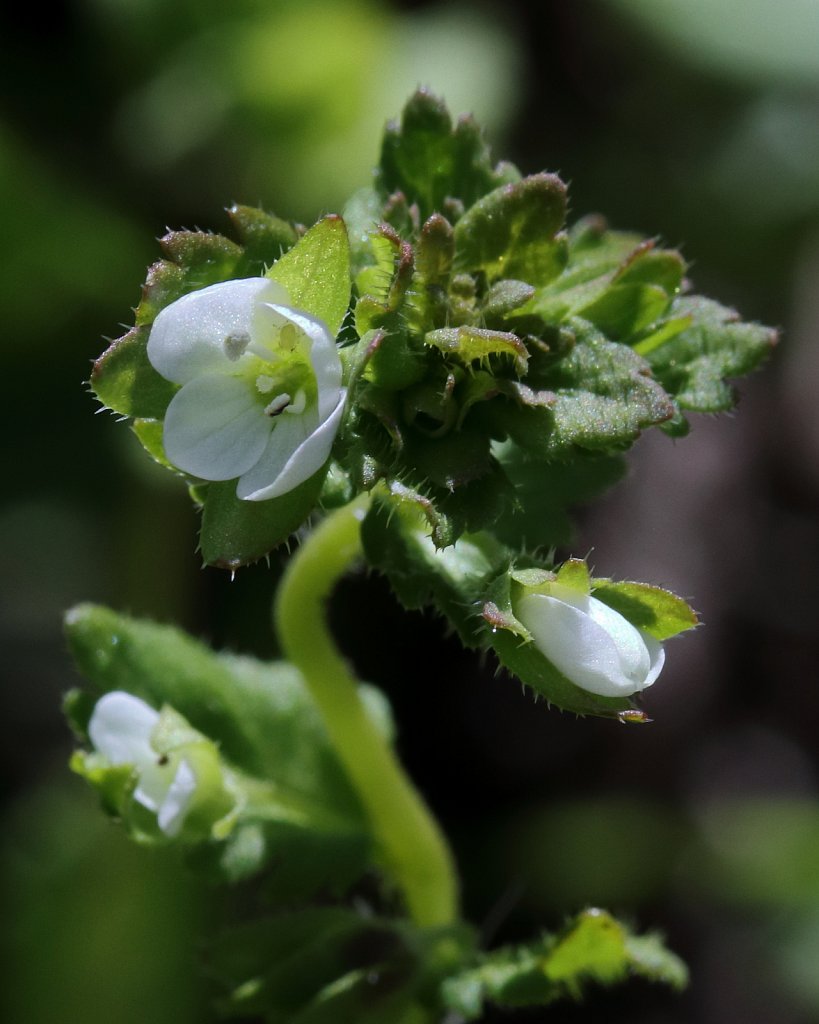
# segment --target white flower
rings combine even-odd
[[[174,762],[158,754],[151,744],[151,737],[160,717],[159,713],[143,701],[123,691],[113,691],[106,694],[97,702],[88,727],[89,736],[95,749],[111,766],[132,765],[139,777],[132,797],[144,807],[156,814],[159,827],[169,837],[178,835],[196,788],[197,780],[190,763],[184,759]]]
[[[561,584],[550,584],[549,593],[528,593],[515,601],[514,614],[530,633],[538,649],[567,679],[586,691],[603,696],[622,697],[643,690],[656,680],[664,664],[664,650],[658,641],[632,624],[619,613],[598,599]]]
[[[283,286],[265,278],[249,278],[216,284],[185,295],[161,311],[152,326],[147,347],[148,360],[163,377],[182,386],[169,403],[164,422],[164,448],[169,461],[183,471],[207,481],[238,480],[236,491],[239,498],[258,502],[283,495],[312,477],[326,463],[341,417],[347,392],[341,386],[341,365],[335,341],[326,324],[306,312],[292,308]]]

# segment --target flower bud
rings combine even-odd
[[[525,592],[514,602],[514,614],[527,630],[540,653],[571,682],[590,693],[608,697],[624,697],[643,690],[656,680],[664,664],[663,646],[645,631],[636,627],[621,614],[602,601],[581,590],[554,581],[534,591]]]

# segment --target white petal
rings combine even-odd
[[[96,704],[89,723],[88,732],[93,746],[112,765],[132,764],[140,770],[155,760],[156,755],[150,744],[150,737],[159,717],[159,713],[143,701],[123,691],[113,691],[104,695]]]
[[[256,501],[267,500],[287,493],[314,475],[323,465],[329,456],[342,415],[347,391],[342,388],[337,395],[337,403],[331,415],[322,423],[314,428],[316,420],[315,409],[300,416],[283,414],[276,419],[276,424],[266,450],[255,466],[241,477],[237,486],[237,496],[242,499]]]
[[[547,659],[569,680],[589,692],[604,696],[625,696],[641,688],[624,674],[615,642],[603,628],[586,613],[568,602],[543,594],[528,594],[517,602],[516,614],[532,635],[537,646]]]
[[[650,668],[643,683],[643,689],[653,684],[656,680],[663,668],[665,659],[665,651],[663,645],[653,637],[641,630],[641,634],[647,649],[650,660]]]
[[[170,462],[183,471],[206,480],[216,481],[233,479],[242,475],[258,461],[268,442],[273,423],[256,400],[252,382],[244,378],[217,374],[203,376],[188,382],[173,398],[167,409],[163,435],[165,451]]]
[[[196,776],[187,760],[183,759],[180,763],[176,773],[159,808],[157,819],[159,827],[167,835],[172,837],[178,834],[188,809],[197,784]]]
[[[592,619],[600,625],[612,639],[617,649],[622,670],[626,677],[639,684],[641,688],[651,666],[650,656],[641,632],[622,615],[598,599],[591,597],[589,601],[589,613]]]
[[[155,320],[148,339],[147,350],[149,361],[162,376],[175,383],[184,384],[201,374],[228,369],[233,365],[226,354],[224,344],[226,337],[252,333],[255,305],[261,301],[278,303],[288,301],[285,290],[278,284],[265,278],[249,278],[219,283],[187,294],[160,311]]]

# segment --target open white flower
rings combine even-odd
[[[170,462],[185,472],[211,482],[238,478],[236,493],[239,498],[258,502],[283,495],[312,477],[326,462],[341,419],[346,392],[341,386],[341,365],[332,333],[321,320],[291,306],[284,287],[264,277],[225,281],[185,295],[158,313],[146,345],[149,361],[163,377],[182,386],[168,406],[164,423],[164,448]]]
[[[106,694],[97,702],[88,727],[89,736],[95,749],[111,766],[132,765],[137,773],[138,781],[133,793],[133,799],[156,815],[159,828],[171,838],[179,833],[198,782],[190,763],[184,759],[174,762],[156,752],[151,743],[151,737],[160,717],[159,713],[142,700],[122,691],[113,691]]]
[[[647,633],[637,628],[619,613],[598,599],[561,584],[550,584],[549,593],[527,593],[515,602],[515,615],[529,632],[541,653],[568,679],[580,688],[597,695],[621,697],[643,690],[656,680],[664,664],[664,651],[661,644]]]

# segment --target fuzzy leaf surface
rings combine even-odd
[[[419,90],[410,98],[403,111],[400,124],[389,123],[383,138],[377,182],[384,196],[399,192],[406,197],[407,202],[417,204],[422,222],[437,211],[449,217],[452,211],[452,200],[459,201],[461,209],[468,209],[482,196],[503,183],[518,178],[517,172],[508,165],[492,168],[487,146],[478,127],[471,118],[460,118],[454,126],[445,104],[425,90]]]

